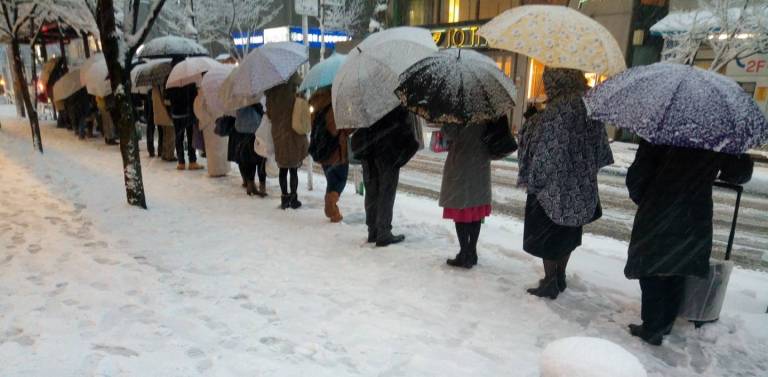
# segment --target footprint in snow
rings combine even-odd
[[[38,244],[30,244],[29,246],[28,244],[27,251],[31,254],[35,254],[42,250],[42,247]]]

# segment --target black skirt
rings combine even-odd
[[[524,225],[524,232],[523,249],[530,254],[543,259],[554,260],[559,259],[571,253],[577,247],[581,245],[583,230],[581,226],[573,227],[559,225],[553,222],[544,211],[535,195],[528,194],[526,202]]]

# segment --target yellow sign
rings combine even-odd
[[[431,30],[434,42],[441,48],[483,48],[487,47],[487,41],[476,33],[480,26],[465,26],[461,27],[433,29]]]

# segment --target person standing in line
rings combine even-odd
[[[150,91],[145,95],[143,95],[144,105],[144,114],[147,126],[146,139],[146,146],[150,158],[154,158],[156,155],[155,140],[155,131],[158,130],[158,137],[157,154],[158,156],[162,155],[162,150],[163,134],[156,125],[154,119],[152,95]]]
[[[337,223],[342,221],[343,217],[338,207],[338,201],[346,186],[349,171],[348,140],[351,130],[337,130],[331,102],[331,88],[319,89],[310,99],[309,103],[314,110],[312,116],[313,134],[316,125],[324,126],[324,130],[317,133],[327,137],[324,143],[332,143],[334,147],[328,151],[328,157],[319,162],[322,166],[327,182],[324,212],[331,222]],[[320,135],[313,135],[313,138],[320,138]]]
[[[296,209],[300,208],[302,204],[297,198],[298,180],[298,169],[308,154],[308,141],[306,135],[301,135],[294,131],[292,124],[293,120],[293,110],[297,89],[301,80],[296,72],[288,81],[266,91],[266,112],[272,124],[272,133],[275,155],[275,161],[279,168],[279,182],[281,190],[281,209],[291,208]],[[290,173],[290,192],[289,189],[288,176]]]
[[[665,335],[671,332],[682,302],[686,277],[691,276],[706,278],[709,271],[713,229],[713,183],[717,178],[735,184],[743,184],[750,180],[752,173],[752,161],[748,155],[738,156],[698,149],[654,145],[642,140],[639,146],[634,160],[627,173],[626,182],[630,197],[638,206],[631,235],[627,262],[624,273],[628,279],[638,279],[642,291],[641,306],[642,324],[629,324],[630,333],[653,345],[661,345]]]
[[[254,150],[255,134],[261,124],[264,114],[262,103],[257,103],[237,110],[234,128],[230,133],[230,137],[234,138],[233,143],[235,149],[234,154],[234,158],[237,163],[246,188],[247,195],[251,196],[256,195],[262,197],[267,196],[266,189],[266,170],[265,165],[266,159],[256,154]],[[255,180],[258,173],[259,185],[260,186],[256,187]]]
[[[362,161],[363,175],[365,190],[365,201],[366,223],[368,227],[368,243],[375,243],[379,248],[405,241],[405,235],[392,235],[392,226],[393,210],[399,178],[399,171],[415,154],[419,147],[408,111],[403,106],[399,106],[369,127],[357,130],[352,137],[353,154]]]
[[[597,183],[597,174],[600,168],[612,164],[613,160],[604,124],[588,119],[582,97],[587,88],[585,77],[582,72],[574,69],[546,68],[543,75],[544,88],[548,98],[548,104],[544,110],[530,117],[521,130],[518,185],[525,187],[528,193],[525,210],[523,249],[530,254],[543,259],[545,275],[537,287],[527,290],[532,295],[554,299],[566,288],[566,268],[571,254],[582,242],[582,226],[598,219],[602,216]]]
[[[193,142],[193,125],[194,121],[193,108],[194,99],[197,95],[196,84],[190,84],[183,87],[173,88],[168,88],[166,92],[170,103],[170,114],[173,122],[175,133],[175,141],[176,153],[178,161],[177,170],[183,170],[187,169],[184,155],[185,139],[186,134],[187,146],[187,152],[189,163],[188,170],[198,170],[203,168],[199,164],[198,166],[196,152]]]
[[[491,213],[492,192],[491,187],[491,158],[488,148],[482,139],[488,126],[486,123],[467,125],[446,125],[440,128],[448,143],[448,153],[444,167],[439,200],[439,204],[443,209],[443,218],[454,221],[460,248],[459,253],[452,259],[447,259],[447,265],[469,269],[478,263],[477,244],[481,228],[482,221]],[[498,122],[503,122],[507,128],[507,117],[502,117]]]

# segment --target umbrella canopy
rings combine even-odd
[[[150,87],[154,85],[160,86],[164,86],[170,72],[172,70],[171,61],[167,59],[155,60],[138,70],[136,74],[136,79],[135,86],[140,87]]]
[[[208,50],[193,40],[186,38],[175,36],[165,36],[153,39],[145,44],[138,55],[141,58],[183,57],[184,56],[204,56],[208,55]]]
[[[63,73],[63,60],[59,57],[55,57],[50,59],[43,65],[40,76],[40,80],[44,85],[48,85],[49,80],[54,79],[51,81],[55,82]]]
[[[55,82],[53,89],[53,97],[54,101],[60,101],[64,100],[79,90],[83,88],[83,86],[80,80],[80,69],[73,69]]]
[[[500,71],[494,61],[488,57],[472,50],[448,49],[434,54],[416,63],[400,75],[400,84],[395,91],[401,101],[409,110],[418,114],[430,122],[441,124],[474,124],[495,119],[508,113],[514,105],[516,94],[514,83]]]
[[[222,85],[235,67],[232,65],[220,65],[222,66],[212,68],[203,76],[200,87],[201,88],[200,93],[203,97],[209,111],[211,113],[217,116],[221,116],[227,112],[222,101],[222,97],[218,94]]]
[[[221,108],[217,102],[212,109],[223,110],[224,113],[234,113],[237,109],[257,103],[263,95],[262,93],[257,93],[253,95],[238,95],[234,93],[234,86],[237,81],[237,73],[242,67],[242,65],[233,69],[223,81],[218,91],[218,102],[220,100]]]
[[[137,83],[138,75],[139,73],[156,65],[170,63],[171,59],[164,58],[166,59],[155,59],[144,62],[133,66],[130,72],[131,81],[133,93],[147,93],[151,89],[151,85],[138,85]]]
[[[372,34],[350,52],[346,61],[338,71],[332,86],[332,101],[336,125],[339,129],[360,128],[368,127],[385,116],[389,112],[399,106],[400,102],[394,91],[399,84],[399,75],[416,62],[436,52],[437,48],[429,31],[425,29],[412,27],[396,27]]]
[[[208,57],[191,57],[180,62],[173,67],[168,77],[166,84],[166,88],[181,87],[194,83],[199,84],[202,78],[204,73],[215,67],[223,65],[222,64]]]
[[[309,70],[302,83],[298,91],[314,90],[331,86],[336,75],[339,69],[346,60],[346,55],[334,53],[331,57],[317,64]]]
[[[110,81],[107,79],[109,74],[108,69],[103,54],[99,53],[92,56],[84,62],[80,69],[80,78],[81,84],[85,85],[87,92],[92,95],[99,97],[104,97],[109,95],[112,93]]]
[[[587,111],[592,118],[630,130],[653,144],[695,148],[737,154],[768,141],[768,122],[752,98],[734,81],[717,73],[686,65],[666,63],[657,63],[631,69],[614,77],[590,90],[584,98]]]
[[[573,9],[564,6],[546,5],[527,5],[513,8],[497,16],[479,29],[478,33],[487,40],[490,46],[523,54],[535,58],[550,67],[569,68],[611,76],[626,69],[625,60],[617,41],[608,30],[596,21]]]
[[[309,59],[304,46],[292,42],[268,43],[267,44],[250,52],[240,64],[239,69],[234,73],[233,93],[237,95],[253,95],[262,93],[269,89],[285,82]]]

